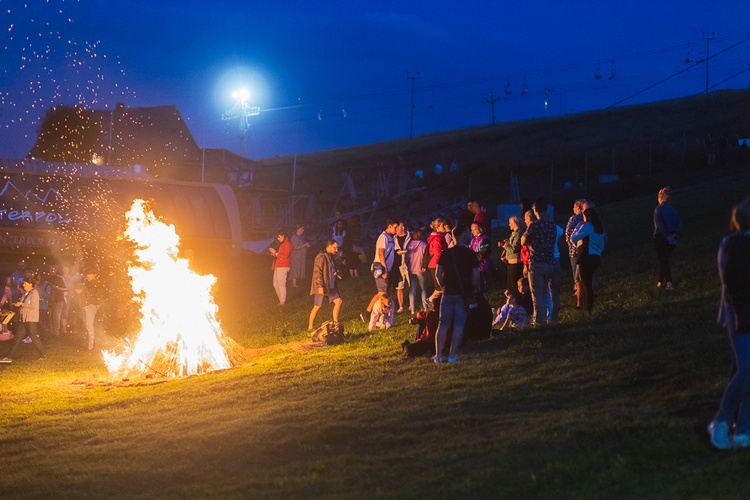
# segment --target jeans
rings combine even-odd
[[[442,351],[445,344],[448,328],[453,328],[451,339],[450,356],[454,356],[461,344],[463,337],[463,331],[466,323],[467,313],[463,297],[459,295],[443,295],[440,306],[438,330],[436,337],[436,354],[441,357]]]
[[[65,303],[62,302],[49,303],[49,311],[50,333],[55,336],[58,336],[60,333],[61,321],[64,316]]]
[[[278,268],[278,267],[274,269],[273,280],[273,286],[277,295],[280,304],[285,304],[286,300],[287,292],[286,286],[287,278],[291,269],[286,267]]]
[[[409,299],[409,306],[411,313],[416,312],[415,303],[415,299],[417,287],[421,290],[421,305],[422,309],[428,309],[427,296],[425,286],[425,279],[423,273],[413,274],[409,273],[410,280]]]
[[[98,309],[98,305],[89,304],[82,307],[82,318],[87,334],[87,346],[88,350],[92,350],[94,346],[95,335],[95,331],[94,327],[96,314]]]
[[[45,351],[41,340],[38,335],[38,322],[19,322],[15,334],[13,345],[7,355],[7,357],[12,359],[17,349],[25,337],[30,337],[34,345],[41,357],[45,357]]]
[[[737,415],[735,434],[750,434],[750,334],[738,334],[733,332],[733,328],[730,328],[730,338],[736,369],[734,374],[724,392],[719,410],[715,418],[716,422],[725,422],[731,425]]]
[[[669,259],[671,255],[676,247],[676,245],[671,245],[665,236],[660,233],[657,233],[654,238],[654,242],[659,268],[659,282],[663,285],[672,282],[671,269],[670,271]]]
[[[559,292],[560,288],[561,274],[559,260],[556,266],[554,263],[531,263],[529,267],[529,281],[532,295],[533,307],[534,311],[532,321],[536,325],[542,325],[547,322],[546,305],[546,291],[548,288],[551,296],[551,303],[550,320],[556,320],[559,312],[560,304]]]

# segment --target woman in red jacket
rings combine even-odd
[[[434,292],[442,292],[442,288],[436,278],[437,264],[442,251],[446,249],[448,245],[445,238],[446,228],[446,221],[442,218],[436,218],[431,224],[432,232],[427,239],[429,258],[428,266],[427,267],[433,279]]]
[[[291,266],[291,257],[293,246],[282,229],[277,232],[277,239],[279,246],[277,251],[272,246],[268,249],[275,258],[272,267],[274,272],[273,277],[273,286],[279,300],[279,306],[284,306],[286,301],[287,292],[286,285]]]

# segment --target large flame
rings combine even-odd
[[[144,200],[135,200],[126,215],[128,223],[124,236],[135,243],[134,261],[128,269],[135,300],[140,306],[140,330],[135,341],[118,355],[115,350],[102,352],[110,374],[124,376],[153,373],[171,376],[190,375],[218,369],[230,368],[231,364],[224,346],[226,341],[216,315],[218,308],[210,294],[216,279],[211,275],[202,276],[189,269],[189,260],[178,257],[179,238],[173,225],[168,225],[156,218]]]

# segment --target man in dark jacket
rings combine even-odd
[[[342,301],[336,285],[337,273],[333,257],[338,251],[338,243],[332,239],[327,241],[325,250],[320,252],[316,257],[314,261],[310,294],[313,296],[314,304],[309,317],[308,330],[312,331],[314,328],[314,322],[318,311],[322,306],[324,298],[328,297],[329,302],[333,304],[332,320],[338,324]]]

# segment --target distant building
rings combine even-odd
[[[225,183],[237,187],[247,187],[253,184],[255,162],[223,149],[200,149],[176,106],[139,107],[129,108],[119,103],[113,110],[93,110],[62,106],[49,109],[37,141],[26,158],[49,161],[85,163],[113,167],[128,167],[137,172],[161,178],[194,182]]]

